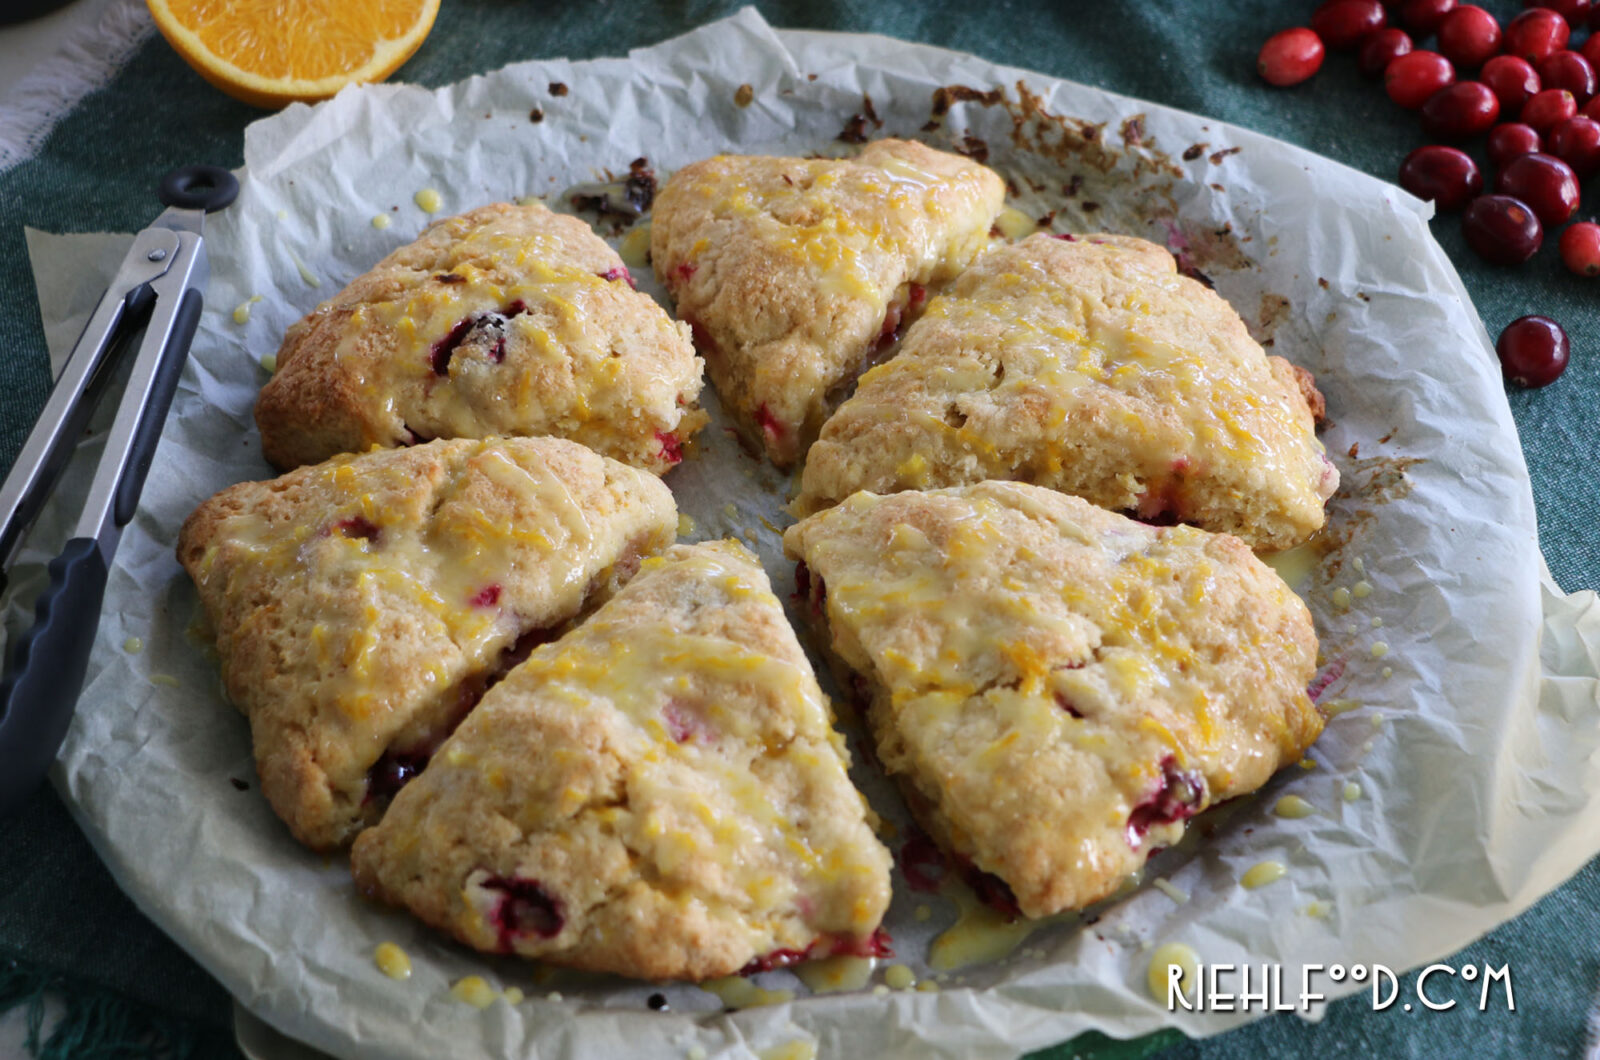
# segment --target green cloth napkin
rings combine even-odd
[[[1355,71],[1353,57],[1336,54],[1313,81],[1290,90],[1270,89],[1255,74],[1255,51],[1272,31],[1309,20],[1313,0],[1148,0],[1139,4],[947,0],[789,0],[756,5],[774,26],[879,33],[978,53],[983,57],[1227,120],[1290,141],[1391,181],[1405,153],[1424,142],[1415,115],[1400,110]],[[241,164],[243,127],[260,114],[206,86],[159,38],[153,38],[107,87],[86,99],[58,125],[37,157],[0,175],[0,391],[0,472],[9,467],[48,392],[50,377],[22,232],[24,224],[52,231],[136,230],[159,212],[153,189],[166,170],[179,163]],[[105,1032],[99,1042],[156,1035],[197,1056],[232,1056],[230,1001],[221,987],[146,921],[113,883],[52,792],[42,792],[0,827],[0,1009],[25,1000],[47,980],[85,1000],[78,1015]],[[1320,1025],[1279,1015],[1203,1043],[1166,1035],[1125,1044],[1089,1035],[1038,1057],[1239,1057],[1267,1055],[1429,1057],[1463,1055],[1549,1057],[1582,1055],[1587,1014],[1600,977],[1600,873],[1595,862],[1532,909],[1445,962],[1512,967],[1518,1011],[1476,1012],[1477,984],[1431,982],[1433,996],[1460,1002],[1449,1012],[1373,1010],[1364,994],[1332,1005]],[[1574,354],[1564,378],[1545,390],[1509,395],[1533,478],[1543,548],[1556,580],[1569,591],[1600,584],[1600,494],[1592,480],[1600,436],[1593,411],[1600,402],[1600,281],[1578,279],[1562,269],[1550,239],[1534,262],[1511,270],[1483,265],[1465,248],[1455,217],[1434,221],[1434,232],[1458,266],[1492,336],[1518,315],[1543,312],[1565,324]],[[396,78],[434,86],[526,58],[616,56],[730,13],[739,5],[723,0],[591,0],[563,5],[499,0],[446,0],[430,38]],[[59,1056],[91,1055],[92,1040],[58,1041]],[[1600,180],[1590,180],[1582,217],[1596,218]],[[1522,6],[1510,0],[1483,0],[1495,14],[1508,18]],[[92,1055],[142,1055],[138,1048]]]

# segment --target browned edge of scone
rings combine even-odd
[[[299,371],[295,362],[307,356],[318,335],[326,334],[332,345],[356,309],[355,305],[323,305],[287,328],[276,356],[276,368],[257,394],[252,414],[264,458],[276,471],[286,472],[327,459],[330,453],[361,453],[380,443],[364,431],[356,379],[341,373],[322,375]],[[399,437],[383,441],[386,447],[410,444],[416,440]]]
[[[1304,400],[1311,415],[1314,429],[1320,433],[1328,424],[1326,399],[1317,386],[1314,374],[1307,369],[1286,361],[1292,371],[1299,394]]]

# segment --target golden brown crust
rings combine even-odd
[[[1300,366],[1290,365],[1296,387],[1307,406],[1316,429],[1322,429],[1326,421],[1326,401],[1315,383],[1315,377],[1310,371]],[[1288,364],[1281,357],[1273,360]]]
[[[657,479],[562,439],[449,440],[328,461],[264,482],[242,483],[221,491],[191,514],[180,532],[178,558],[193,579],[216,637],[227,695],[249,718],[263,792],[300,841],[318,849],[339,846],[380,816],[387,796],[374,767],[415,769],[472,704],[521,639],[558,625],[627,574],[641,552],[666,545],[676,533],[676,514],[669,491]]]
[[[785,551],[806,564],[826,641],[872,692],[869,714],[883,766],[907,788],[919,817],[945,849],[1004,881],[1030,917],[1083,907],[1107,896],[1157,848],[1181,837],[1184,819],[1216,802],[1257,789],[1282,765],[1299,759],[1324,724],[1305,689],[1315,670],[1316,638],[1304,603],[1238,539],[1187,527],[1151,528],[1066,495],[1019,483],[986,482],[962,488],[878,496],[864,492],[787,530]]]
[[[928,489],[988,479],[1030,481],[1152,520],[1179,520],[1242,537],[1257,548],[1285,548],[1301,542],[1324,524],[1323,504],[1339,480],[1313,433],[1313,415],[1292,365],[1262,352],[1231,307],[1207,287],[1177,273],[1172,255],[1145,240],[1112,235],[1063,239],[1041,234],[984,255],[938,298],[909,330],[896,358],[864,374],[856,392],[827,423],[809,454],[795,511],[803,515],[821,510],[858,490]]]
[[[439,752],[429,770],[399,794],[383,822],[357,839],[351,863],[358,886],[479,949],[644,978],[700,979],[731,974],[773,951],[858,946],[873,934],[889,901],[888,854],[870,833],[863,802],[846,777],[847,755],[800,646],[754,557],[735,542],[670,547],[573,633],[539,649],[495,688]]]
[[[720,398],[743,432],[782,468],[799,459],[843,389],[907,311],[915,288],[949,281],[983,248],[1005,192],[998,175],[971,160],[908,141],[881,140],[850,160],[721,156],[695,163],[675,173],[658,194],[653,212],[651,248],[654,267],[675,300],[678,316],[692,325]]]
[[[287,331],[273,378],[262,390],[255,410],[265,455],[276,467],[291,468],[338,454],[441,438],[547,434],[570,438],[626,463],[661,474],[679,460],[682,446],[707,418],[695,405],[703,379],[686,326],[674,323],[652,299],[636,291],[621,259],[580,220],[534,205],[493,204],[432,224],[417,241],[398,249]]]

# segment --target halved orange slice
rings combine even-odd
[[[172,46],[205,79],[229,95],[256,106],[277,108],[296,101],[310,102],[332,96],[347,84],[381,81],[403,64],[417,49],[432,28],[440,0],[146,0],[157,27]]]

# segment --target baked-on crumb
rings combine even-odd
[[[1309,612],[1299,598],[1237,538],[1183,526],[1153,528],[1044,487],[993,481],[932,492],[860,493],[786,531],[785,552],[802,563],[801,587],[845,685],[862,694],[883,767],[898,780],[919,823],[996,905],[1033,917],[1080,908],[1106,897],[1156,849],[1178,841],[1187,818],[1222,800],[1256,790],[1281,766],[1299,760],[1324,724],[1305,687],[1314,675],[1317,644]]]
[[[962,157],[907,141],[879,140],[849,160],[719,156],[687,166],[671,176],[656,198],[651,234],[651,262],[675,301],[679,318],[690,323],[720,397],[745,435],[780,468],[800,458],[833,406],[870,357],[892,342],[903,322],[918,310],[926,287],[950,281],[986,244],[991,224],[1003,205],[1004,185],[995,173]]]
[[[317,849],[337,847],[379,818],[393,793],[426,766],[434,749],[502,672],[543,638],[632,573],[641,555],[665,546],[676,536],[676,512],[670,493],[660,480],[563,439],[451,440],[334,459],[264,482],[240,483],[199,505],[179,533],[178,558],[193,579],[217,641],[226,693],[249,719],[262,791],[299,840]]]
[[[316,462],[337,454],[452,437],[552,435],[570,438],[612,457],[661,475],[681,459],[683,445],[708,419],[695,403],[704,381],[687,327],[674,321],[647,295],[639,293],[622,259],[579,218],[557,215],[535,201],[527,205],[493,204],[432,224],[418,240],[397,250],[288,330],[277,358],[277,371],[259,395],[256,417],[266,458],[280,469]]]
[[[825,424],[807,459],[796,514],[817,512],[859,490],[931,489],[988,479],[1019,480],[1050,487],[1153,522],[1181,521],[1236,535],[1258,548],[1282,549],[1303,541],[1324,524],[1324,504],[1339,480],[1313,430],[1323,402],[1307,373],[1263,352],[1229,304],[1201,284],[1177,273],[1172,254],[1145,240],[1115,235],[1066,237],[1038,234],[980,257],[910,328],[896,357],[864,374],[856,392]]]
[[[382,823],[357,838],[351,863],[358,885],[478,949],[649,979],[704,979],[836,953],[883,952],[876,931],[889,899],[889,854],[871,833],[864,801],[846,776],[848,754],[812,672],[756,558],[735,541],[673,547],[653,559],[617,595],[561,640],[538,649],[496,686],[440,750],[429,770],[400,793]]]

